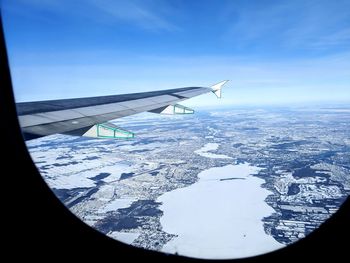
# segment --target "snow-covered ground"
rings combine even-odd
[[[248,164],[241,164],[211,168],[200,173],[198,182],[187,187],[168,192],[159,197],[157,201],[163,202],[160,208],[164,213],[160,221],[165,232],[178,235],[164,246],[161,251],[199,258],[216,259],[241,258],[264,253],[285,246],[264,232],[262,219],[275,211],[265,203],[265,198],[271,193],[260,186],[265,181],[252,175],[260,170]]]
[[[137,239],[140,234],[139,233],[127,232],[121,232],[115,231],[110,233],[107,235],[119,241],[127,244],[131,244],[135,239]]]

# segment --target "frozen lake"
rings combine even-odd
[[[221,154],[217,154],[212,151],[216,151],[219,147],[219,144],[215,143],[207,143],[201,148],[193,152],[201,156],[209,158],[220,159],[232,159],[232,158],[226,155]]]
[[[175,253],[190,257],[212,259],[226,259],[239,258],[257,255],[283,247],[284,245],[279,243],[271,236],[264,232],[262,219],[275,211],[263,201],[271,193],[260,186],[265,181],[252,175],[261,169],[247,164],[238,165],[229,165],[222,167],[216,167],[203,171],[199,175],[199,181],[190,186],[165,193],[156,200],[162,202],[160,209],[165,213],[160,220],[165,232],[178,235],[162,248],[162,252]]]

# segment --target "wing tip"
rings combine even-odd
[[[215,84],[210,87],[213,91],[215,91],[222,88],[222,86],[223,86],[230,80],[224,80],[220,82]]]
[[[210,87],[211,88],[213,93],[218,97],[216,98],[221,98],[222,93],[221,91],[222,87],[230,80],[224,80],[220,82],[215,84]]]

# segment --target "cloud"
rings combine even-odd
[[[31,13],[32,9],[44,8],[46,12],[39,12],[46,14],[57,12],[53,16],[47,15],[47,19],[55,20],[64,13],[64,18],[78,19],[77,28],[90,33],[89,24],[104,23],[102,27],[96,27],[91,30],[93,43],[103,30],[103,37],[97,39],[102,41],[88,45],[91,38],[87,37],[75,45],[74,41],[57,45],[57,34],[53,33],[54,43],[42,41],[38,33],[40,42],[33,41],[34,48],[21,48],[22,41],[16,39],[16,49],[9,49],[15,89],[17,97],[21,100],[32,100],[103,95],[192,86],[208,86],[226,78],[231,80],[221,103],[232,104],[254,102],[269,102],[274,101],[287,102],[293,100],[326,100],[330,98],[350,101],[349,85],[350,81],[350,51],[347,47],[350,34],[348,16],[350,9],[343,8],[346,4],[339,6],[332,2],[316,1],[308,1],[304,4],[301,0],[270,2],[230,1],[226,16],[213,12],[221,19],[219,23],[212,17],[213,21],[199,25],[206,16],[199,12],[183,19],[175,19],[176,9],[185,5],[171,6],[172,1],[145,0],[113,1],[81,0],[74,1],[62,0],[53,1],[45,0],[42,5],[36,0],[15,0],[9,3],[27,3],[26,13]],[[210,25],[216,30],[218,24],[225,26],[232,42],[208,41]],[[179,30],[171,21],[194,21],[194,29],[184,28],[170,41],[169,34],[157,34],[156,38],[143,33],[148,32],[163,32]],[[120,44],[109,36],[123,34],[128,26],[142,28],[131,32],[138,37]],[[196,105],[209,105],[217,102],[209,96],[194,100]],[[61,35],[63,40],[74,39],[76,31],[72,30],[71,35]],[[331,51],[310,55],[309,49]],[[245,46],[240,53],[229,45],[239,45]],[[289,48],[288,52],[275,56],[284,46]],[[71,30],[71,21],[63,25]],[[144,39],[156,39],[152,42],[143,42]],[[47,29],[51,34],[52,27],[48,24]],[[119,27],[114,27],[115,23],[119,23]],[[187,7],[189,12],[194,7]],[[131,47],[134,43],[138,48]]]
[[[229,4],[228,9],[230,10],[226,16],[227,20],[232,22],[223,38],[239,44],[242,46],[252,45],[257,47],[270,45],[272,48],[281,47],[292,49],[321,49],[350,48],[349,34],[350,28],[350,1],[340,1],[311,0],[305,1],[297,0],[295,1],[281,1],[265,2],[261,6],[257,3],[250,5],[239,5]]]
[[[249,6],[245,7],[244,5],[238,6],[231,6],[232,19],[233,17],[235,22],[230,26],[228,26],[228,32],[230,36],[239,38],[241,40],[247,41],[256,40],[260,38],[265,38],[267,33],[269,36],[271,32],[278,32],[278,29],[283,28],[285,23],[286,18],[285,14],[289,12],[291,8],[291,5],[281,4],[274,4],[276,5],[256,6]]]
[[[350,49],[350,27],[348,28],[342,29],[326,34],[314,35],[316,34],[296,34],[292,37],[291,35],[291,40],[288,45],[298,46],[303,45],[305,48],[312,49],[326,50],[327,49],[339,48]]]
[[[129,26],[134,26],[151,31],[176,31],[181,29],[179,27],[171,23],[169,17],[173,17],[173,7],[164,1],[152,0],[130,0],[126,1],[120,0],[78,0],[74,1],[68,0],[4,0],[7,1],[4,5],[8,11],[16,12],[28,16],[35,11],[41,10],[47,12],[47,15],[52,14],[64,16],[64,20],[77,20],[86,19],[98,23],[113,24],[122,22]],[[55,16],[51,19],[57,19]]]
[[[123,1],[107,0],[103,1],[97,0],[89,0],[89,3],[93,5],[94,8],[97,8],[101,14],[112,17],[117,20],[121,20],[127,22],[131,24],[135,24],[146,29],[155,30],[166,30],[170,31],[179,30],[179,28],[168,21],[163,16],[159,11],[163,9],[159,8],[158,11],[155,5],[155,1],[138,1],[134,0],[130,1]]]

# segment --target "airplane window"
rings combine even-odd
[[[349,74],[350,62],[349,29],[350,3],[337,1],[172,1],[162,0],[132,1],[4,0],[2,4],[2,16],[19,119],[28,150],[43,179],[65,206],[86,224],[112,238],[139,248],[203,259],[232,259],[250,257],[281,249],[307,236],[338,210],[350,194],[350,111]]]

